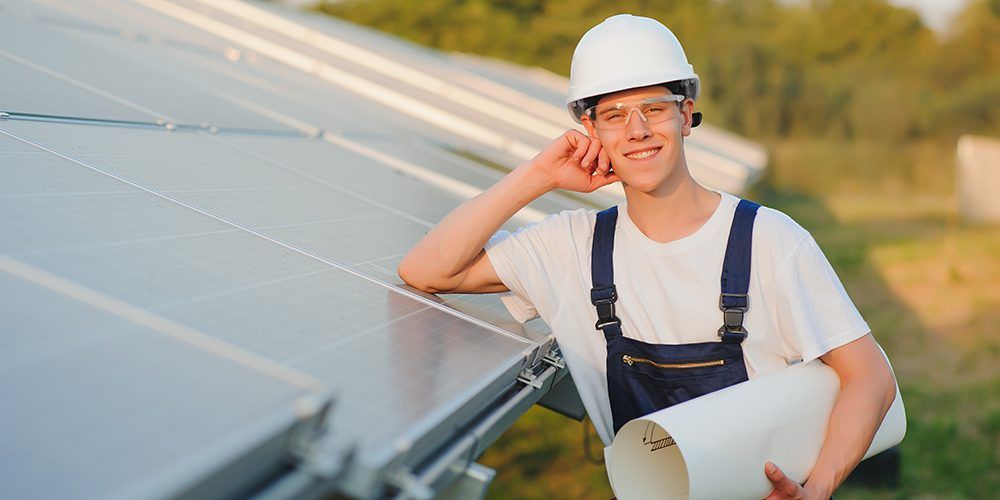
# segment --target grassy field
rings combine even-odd
[[[783,167],[781,148],[775,148],[773,174],[749,196],[791,215],[816,237],[879,341],[891,356],[907,408],[908,434],[900,448],[902,466],[900,486],[896,489],[869,489],[849,484],[840,490],[836,498],[990,498],[1000,489],[1000,258],[1000,227],[961,222],[951,191],[953,164],[949,157],[934,166],[935,155],[907,152],[926,163],[902,170],[874,173],[859,167],[852,182],[874,188],[858,189],[856,185],[843,185],[834,192],[853,194],[818,194],[834,180]],[[498,470],[489,498],[612,498],[603,466],[586,459],[583,435],[587,426],[538,407],[531,410],[481,458],[481,462]],[[591,429],[591,456],[601,456],[601,445]],[[830,146],[814,145],[817,156]],[[802,150],[790,155],[802,159]],[[865,174],[878,177],[864,181]]]

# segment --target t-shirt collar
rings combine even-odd
[[[740,198],[726,192],[713,190],[723,196],[719,204],[706,222],[694,232],[679,239],[664,243],[650,239],[640,230],[628,216],[626,200],[618,205],[620,227],[632,243],[650,253],[658,255],[669,255],[689,251],[700,248],[705,242],[709,238],[717,232],[726,228],[726,222],[731,221]]]

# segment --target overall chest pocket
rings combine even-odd
[[[683,379],[686,383],[697,379],[710,378],[725,370],[726,360],[722,358],[682,362],[664,362],[629,354],[623,354],[621,361],[625,366],[621,368],[625,374],[649,378],[665,382],[669,382]]]
[[[623,342],[613,342],[608,356],[609,392],[615,420],[622,423],[744,381],[748,379],[740,344],[712,342],[677,345],[665,345],[649,344],[622,337]]]

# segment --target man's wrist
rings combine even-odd
[[[805,498],[810,499],[827,499],[831,497],[836,487],[834,478],[821,474],[811,474],[809,478],[804,485],[805,494]]]
[[[534,159],[519,165],[512,173],[516,173],[520,176],[524,176],[520,180],[523,187],[540,196],[549,192],[557,188],[556,182],[550,176],[546,171],[536,164]]]

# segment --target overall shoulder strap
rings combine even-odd
[[[752,237],[754,221],[760,205],[742,198],[736,208],[728,240],[721,276],[720,308],[723,312],[723,325],[719,330],[719,335],[723,342],[741,342],[747,337],[747,332],[743,326],[744,315],[749,307],[748,291],[750,280]]]
[[[620,322],[615,313],[615,303],[617,299],[617,294],[614,282],[613,260],[614,238],[618,213],[617,206],[613,206],[598,213],[594,231],[591,260],[592,276],[591,302],[597,309],[598,319],[595,328],[604,332],[606,338],[621,336]]]

